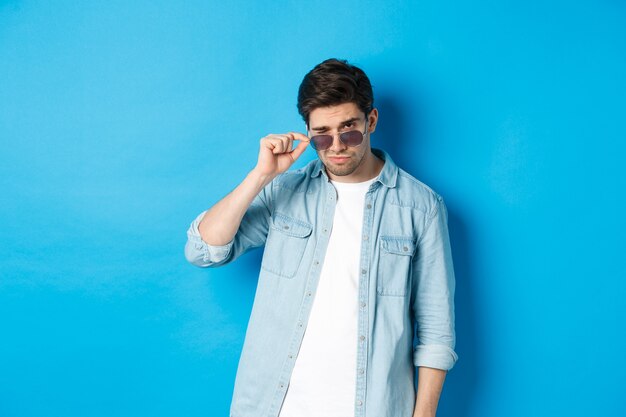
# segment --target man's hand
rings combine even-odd
[[[297,160],[307,147],[310,141],[308,137],[303,134],[295,132],[291,132],[284,134],[271,134],[265,137],[260,140],[260,150],[257,165],[253,170],[264,176],[272,178],[285,171]],[[294,140],[299,140],[300,142],[296,148],[292,150]]]

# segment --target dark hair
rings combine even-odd
[[[315,108],[332,106],[350,102],[354,102],[367,116],[373,108],[373,93],[370,81],[364,72],[359,68],[350,64],[346,61],[332,58],[324,61],[313,68],[310,72],[306,74],[299,88],[297,105],[298,111],[308,126],[309,120],[309,115]]]

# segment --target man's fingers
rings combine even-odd
[[[294,161],[298,159],[305,150],[309,143],[307,140],[307,142],[303,141],[300,141],[297,146],[290,154],[292,158]]]
[[[291,152],[293,143],[293,139],[292,135],[288,134],[286,134],[285,136],[284,134],[285,152]]]
[[[290,153],[290,154],[294,160],[301,155],[310,141],[308,137],[298,132],[289,132],[285,134],[271,134],[262,139],[264,141],[269,144],[269,149],[271,149],[273,154],[277,155],[284,153]],[[300,141],[298,147],[292,150],[295,140]],[[296,153],[293,152],[297,149]]]
[[[291,135],[287,134],[279,134],[281,135],[277,135],[277,136],[282,143],[282,150],[281,148],[282,153],[290,152],[291,150],[291,144],[293,139],[292,139]]]
[[[275,154],[283,153],[284,151],[284,141],[280,139],[276,138],[270,138],[268,139],[269,143],[273,146],[272,152]]]
[[[294,161],[298,159],[305,150],[310,143],[310,139],[306,136],[298,132],[289,132],[288,134],[295,139],[299,141],[298,146],[289,153]]]
[[[305,142],[309,142],[310,140],[307,136],[301,133],[295,132],[288,132],[293,136],[295,140],[299,140]]]

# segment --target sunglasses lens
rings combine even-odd
[[[361,132],[357,131],[351,131],[340,134],[340,137],[343,143],[344,143],[348,146],[352,147],[357,146],[362,143],[363,139],[363,135]]]
[[[317,150],[324,150],[328,148],[332,145],[333,139],[334,138],[330,135],[316,135],[318,136],[313,136],[311,139],[311,143],[313,147]]]

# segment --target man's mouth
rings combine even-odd
[[[350,158],[347,156],[340,156],[332,157],[332,156],[328,158],[333,162],[343,162],[348,160]]]

